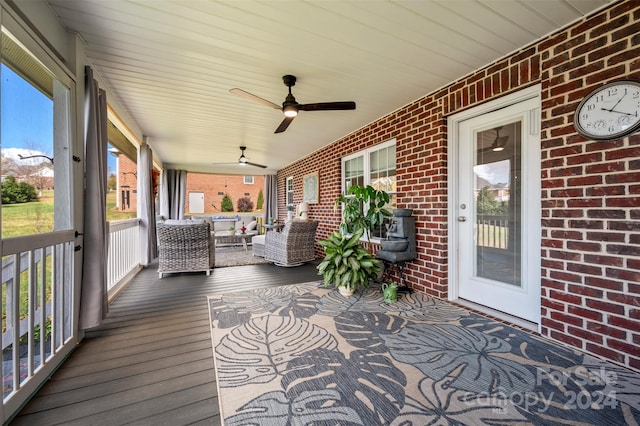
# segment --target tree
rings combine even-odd
[[[263,190],[260,190],[257,198],[256,207],[257,210],[262,210],[264,202]]]
[[[108,191],[115,191],[116,189],[116,175],[112,173],[113,174],[110,174],[107,180],[107,187]]]
[[[231,199],[228,194],[225,194],[221,202],[221,211],[224,212],[231,212],[234,210],[233,203]]]
[[[249,212],[253,211],[253,207],[254,207],[253,203],[248,197],[244,197],[237,200],[237,211],[240,212]]]
[[[1,185],[2,199],[2,204],[11,204],[24,203],[38,200],[38,196],[34,187],[31,185],[25,182],[16,183],[16,179],[13,175],[9,175]]]
[[[480,214],[499,214],[501,209],[499,203],[496,199],[495,195],[490,186],[487,185],[482,188],[478,194],[477,199],[477,212]]]

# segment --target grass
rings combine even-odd
[[[2,238],[8,238],[12,237],[50,232],[54,231],[54,203],[53,190],[48,191],[43,191],[43,195],[39,201],[20,204],[2,205]],[[136,212],[127,212],[117,211],[115,207],[116,203],[116,191],[107,192],[106,209],[107,221],[111,221],[136,218]]]
[[[18,204],[2,205],[2,237],[5,238],[26,235],[50,232],[54,230],[54,212],[53,191],[44,191],[42,196],[38,202],[34,202]]]

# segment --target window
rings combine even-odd
[[[290,212],[295,210],[294,201],[293,178],[294,177],[287,177],[286,180],[286,204],[287,208]]]
[[[244,184],[254,184],[254,176],[244,176]]]
[[[366,186],[370,185],[376,189],[386,191],[390,197],[390,202],[386,209],[391,210],[396,207],[396,139],[380,144],[363,151],[347,156],[342,159],[342,189],[345,194],[352,185]],[[386,226],[383,224],[371,234],[373,238],[384,238],[386,235]]]

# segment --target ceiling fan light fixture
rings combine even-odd
[[[298,112],[298,109],[296,105],[287,105],[283,107],[283,109],[284,115],[287,117],[293,117],[297,116]]]
[[[501,136],[500,137],[499,132],[502,127],[502,126],[495,128],[496,132],[496,138],[491,146],[492,151],[497,152],[503,151],[509,138],[508,136]]]

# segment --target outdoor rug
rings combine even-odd
[[[216,267],[240,266],[247,265],[271,263],[261,257],[253,256],[251,246],[246,252],[242,246],[238,246],[236,247],[216,247],[215,262]]]
[[[640,423],[640,374],[570,349],[553,344],[544,339],[419,293],[401,294],[395,304],[386,304],[377,288],[370,288],[347,298],[317,282],[209,296],[213,344],[221,415],[225,425],[481,425],[634,425]]]

